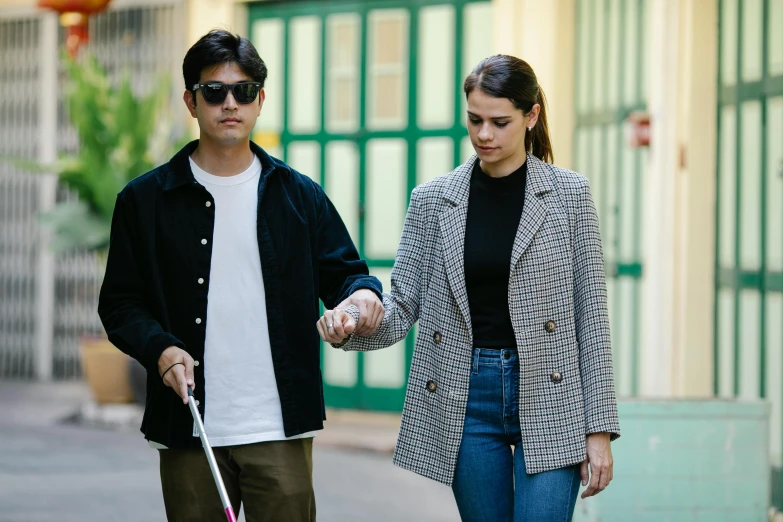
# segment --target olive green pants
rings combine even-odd
[[[243,505],[246,522],[309,522],[317,520],[312,480],[312,438],[297,439],[212,448],[223,480],[236,515]],[[203,448],[193,449],[160,449],[160,470],[163,496],[168,522],[222,522],[227,519]]]

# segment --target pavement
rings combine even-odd
[[[53,422],[65,422],[100,428],[120,430],[139,430],[144,408],[136,404],[96,404],[85,381],[57,381],[53,382],[5,381],[0,380],[0,410],[9,423],[38,424],[47,425]],[[371,452],[389,455],[393,453],[400,424],[400,414],[347,410],[327,409],[327,417],[324,430],[318,432],[314,442],[318,446]]]
[[[0,522],[86,522],[110,520],[114,522],[155,522],[165,519],[159,479],[157,452],[150,449],[139,432],[141,409],[135,405],[97,406],[84,382],[64,382],[44,383],[0,380]],[[433,522],[451,522],[459,519],[451,490],[446,486],[393,466],[390,457],[399,424],[399,415],[346,411],[328,411],[326,428],[316,435],[314,451],[314,482],[320,522],[393,522],[424,519]]]

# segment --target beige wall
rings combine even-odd
[[[493,0],[495,23],[494,31],[496,52],[516,56],[528,62],[535,72],[548,100],[550,134],[552,138],[556,165],[567,168],[573,168],[573,135],[575,123],[574,90],[575,0]]]
[[[238,4],[243,10],[245,6],[230,0],[187,0],[187,30],[186,35],[188,48],[202,36],[213,29],[223,29],[244,35],[247,33],[247,25],[236,12]]]
[[[28,6],[32,7],[36,5],[36,2],[29,0],[0,0],[0,10],[8,7],[21,6]]]

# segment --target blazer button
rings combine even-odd
[[[551,333],[553,333],[556,329],[556,324],[554,321],[550,320],[545,323],[545,328],[546,332]]]
[[[561,382],[563,378],[561,373],[556,371],[551,373],[550,377],[552,382],[555,383],[559,383]]]
[[[427,389],[429,392],[434,393],[437,391],[437,384],[434,380],[429,380],[426,385]]]
[[[435,344],[440,344],[442,340],[442,335],[440,334],[441,333],[436,331],[433,336],[433,341],[434,339]]]

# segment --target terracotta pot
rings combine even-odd
[[[92,392],[94,400],[99,404],[112,403],[128,403],[133,402],[134,396],[129,377],[129,357],[111,344],[106,338],[97,337],[81,337],[80,342],[80,350],[83,374]]]

